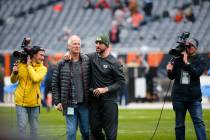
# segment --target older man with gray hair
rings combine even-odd
[[[52,79],[52,87],[53,99],[56,106],[59,111],[62,111],[66,119],[66,128],[67,140],[76,140],[76,136],[77,126],[79,124],[81,135],[82,133],[82,140],[89,140],[89,122],[88,107],[87,105],[88,101],[88,97],[90,78],[90,65],[89,58],[85,55],[80,53],[81,41],[80,37],[76,35],[72,35],[68,41],[68,48],[69,60],[62,60],[54,71]]]

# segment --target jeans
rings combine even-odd
[[[89,140],[89,117],[88,108],[86,104],[78,104],[74,109],[74,114],[72,115],[66,115],[66,128],[67,140],[76,140],[76,133],[78,124],[79,124],[80,130],[82,137],[81,139],[84,140]]]
[[[175,130],[176,136],[176,140],[184,140],[185,138],[185,121],[186,111],[188,110],[192,119],[194,126],[197,138],[197,140],[205,140],[207,139],[206,136],[205,126],[203,120],[202,113],[202,109],[201,102],[199,101],[184,102],[180,101],[173,101],[173,108],[175,112],[176,122]]]
[[[30,129],[30,137],[34,139],[37,139],[38,122],[39,111],[39,107],[25,107],[16,105],[17,124],[19,132],[20,137],[25,138],[26,138],[26,130],[27,124],[29,121]]]
[[[128,87],[127,83],[124,83],[121,87],[121,88],[118,93],[119,95],[119,104],[122,105],[127,105],[128,103]],[[124,98],[124,103],[123,101]]]

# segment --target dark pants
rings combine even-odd
[[[91,102],[90,107],[90,124],[91,134],[94,140],[105,140],[105,136],[107,140],[116,140],[117,138],[118,120],[118,108],[117,103],[111,102],[104,102],[100,101],[102,102]],[[103,134],[102,129],[104,130],[105,134],[106,135]]]
[[[4,102],[4,85],[1,83],[0,83],[0,102]],[[1,80],[0,80],[0,82],[3,82]]]
[[[146,17],[147,16],[151,16],[152,14],[153,3],[145,3],[144,9],[143,7]]]
[[[197,138],[197,140],[206,140],[206,135],[205,126],[203,120],[202,113],[202,109],[201,102],[199,101],[185,102],[177,101],[173,101],[173,108],[175,112],[176,120],[176,125],[175,129],[176,135],[176,140],[185,140],[185,121],[186,111],[188,110],[192,119],[194,126]]]

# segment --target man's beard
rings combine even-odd
[[[106,49],[98,49],[96,50],[98,54],[99,53],[99,54],[103,54],[105,52]],[[98,50],[98,51],[97,50]]]

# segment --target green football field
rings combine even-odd
[[[119,109],[119,119],[118,140],[150,140],[152,135],[154,131],[160,114],[160,110],[154,110],[132,109]],[[50,112],[46,112],[46,110],[42,108],[39,120],[40,121],[39,130],[39,135],[41,139],[52,140],[65,140],[65,122],[64,118],[61,113],[56,110],[52,109]],[[163,111],[162,117],[157,131],[155,136],[154,136],[153,140],[171,140],[175,139],[174,130],[174,115],[173,110],[168,109]],[[0,127],[6,130],[15,130],[16,126],[16,119],[15,112],[14,108],[6,107],[0,107],[0,120],[1,122]],[[187,113],[186,122],[186,140],[196,140],[194,128],[191,119]],[[208,139],[210,139],[210,110],[204,110],[203,112],[204,118]],[[80,140],[80,134],[78,131],[77,139]]]

